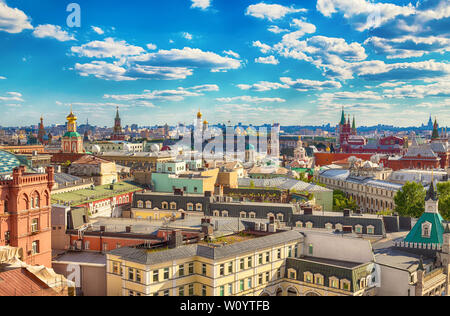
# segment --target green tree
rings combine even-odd
[[[354,211],[357,210],[358,206],[356,202],[351,198],[347,198],[344,192],[339,190],[335,190],[334,192],[333,190],[333,210],[336,211],[341,211],[345,209],[350,209]]]
[[[439,211],[443,218],[447,220],[450,220],[450,182],[446,182],[442,183],[438,183],[437,187],[439,198]]]
[[[395,210],[399,215],[404,216],[408,216],[418,218],[423,214],[425,207],[425,199],[426,193],[423,186],[421,184],[414,182],[406,182],[402,189],[397,192],[394,199],[396,206]]]

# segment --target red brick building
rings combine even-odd
[[[42,265],[51,268],[51,189],[54,184],[54,171],[52,167],[47,168],[46,174],[25,173],[25,167],[21,166],[14,169],[12,175],[12,180],[0,180],[0,246],[8,245],[23,249],[23,261],[28,264],[33,265]]]

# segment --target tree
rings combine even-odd
[[[339,190],[335,190],[334,192],[333,190],[333,210],[336,211],[341,211],[345,209],[350,209],[354,211],[358,209],[358,205],[357,204],[351,197],[347,198],[344,192]]]
[[[443,218],[447,220],[450,220],[450,182],[446,182],[442,183],[438,183],[437,187],[439,198],[439,211]]]
[[[398,214],[402,216],[406,216],[418,218],[423,214],[425,207],[425,199],[426,193],[423,186],[421,184],[414,182],[406,182],[402,189],[397,192],[394,199],[396,206],[395,210]]]

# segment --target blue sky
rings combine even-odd
[[[81,27],[70,27],[67,23],[69,1],[41,0],[0,0],[0,125],[5,126],[36,124],[42,114],[46,124],[63,124],[71,103],[80,121],[103,126],[112,124],[116,106],[120,106],[123,123],[144,125],[190,123],[200,107],[210,123],[237,122],[258,124],[279,122],[284,125],[317,125],[338,122],[342,105],[362,126],[383,123],[401,126],[419,125],[427,121],[430,114],[437,117],[441,125],[450,125],[450,65],[448,61],[450,46],[450,6],[447,0],[395,1],[344,0],[263,1],[247,0],[210,0],[130,1],[78,0],[81,11]]]

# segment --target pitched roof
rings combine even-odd
[[[442,216],[438,213],[429,213],[425,212],[419,219],[415,225],[411,230],[407,236],[406,236],[404,241],[406,242],[430,244],[443,244],[443,235],[444,229]],[[430,234],[430,238],[422,237],[422,224],[428,221],[432,225]]]
[[[27,268],[18,268],[16,269],[0,272],[0,296],[29,296],[42,290],[49,289],[49,287],[26,269]]]
[[[111,162],[91,155],[84,155],[79,159],[73,162],[72,164],[81,164],[96,165],[104,163],[106,163],[110,164]]]

